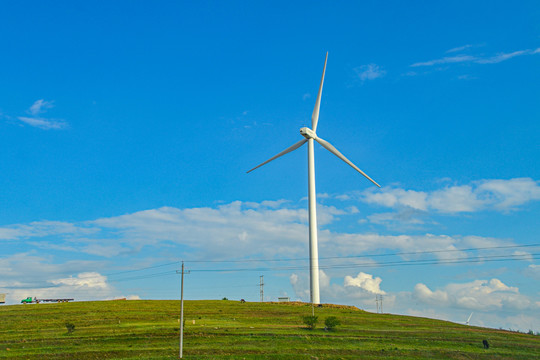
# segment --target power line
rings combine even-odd
[[[377,257],[411,255],[416,255],[436,253],[467,252],[472,251],[502,249],[516,248],[533,247],[540,247],[540,244],[526,244],[522,245],[506,245],[502,246],[480,247],[475,248],[453,249],[433,250],[406,252],[398,252],[382,254],[346,255],[348,256],[319,257],[319,259],[327,260],[330,259],[356,258]],[[248,259],[226,260],[186,260],[186,263],[226,263],[271,262],[303,261],[308,261],[310,258],[303,257],[301,258],[292,258],[270,259]]]
[[[179,264],[182,262],[180,261],[176,261],[168,263],[162,264],[147,267],[135,269],[122,271],[113,273],[105,274],[103,275],[106,276],[112,276],[120,274],[128,273],[146,270],[155,268],[162,267]]]
[[[498,255],[491,255],[450,259],[426,259],[404,260],[381,262],[376,263],[368,262],[341,264],[323,265],[318,268],[322,269],[342,269],[362,267],[381,267],[400,266],[423,265],[435,265],[490,262],[505,261],[515,261],[538,260],[540,254],[536,253],[532,254]],[[321,257],[320,260],[328,260],[361,258],[384,257],[412,255],[435,254],[484,250],[506,249],[540,247],[540,244],[525,244],[523,245],[514,245],[442,250],[403,252],[398,252],[383,254],[372,254],[343,256]],[[242,268],[202,269],[192,269],[193,272],[241,272],[260,271],[267,272],[272,271],[305,270],[310,268],[307,266],[292,266],[272,267]],[[261,262],[282,262],[305,261],[310,260],[307,258],[291,258],[287,259],[255,259],[233,260],[199,260],[185,261],[191,263],[238,263]],[[139,280],[156,277],[168,276],[176,274],[175,270],[156,273],[135,275],[135,276],[113,279],[109,278],[108,282],[118,282]],[[181,260],[167,263],[135,269],[128,270],[83,278],[83,279],[96,278],[103,276],[114,276],[174,265],[180,264]],[[32,288],[27,285],[13,288]],[[60,285],[44,287],[49,288],[59,287]]]
[[[384,262],[380,263],[373,263],[371,262],[359,263],[324,265],[318,267],[323,270],[336,269],[365,268],[405,266],[434,265],[473,263],[512,261],[527,261],[540,259],[540,254],[519,254],[514,255],[498,255],[467,258],[443,259],[409,260]],[[263,272],[282,271],[306,270],[310,267],[306,265],[303,266],[269,267],[247,268],[241,268],[233,269],[229,268],[215,269],[191,269],[192,272],[252,272],[259,271]],[[172,275],[172,272],[159,273],[144,275],[128,278],[116,279],[110,280],[111,282],[137,280],[159,276]]]
[[[525,254],[521,255],[489,256],[468,258],[442,259],[410,260],[396,261],[377,263],[370,262],[362,263],[327,265],[322,265],[318,267],[321,269],[326,269],[366,267],[381,267],[396,266],[419,265],[437,265],[446,264],[469,263],[475,263],[501,261],[526,261],[540,259],[540,254]],[[298,266],[253,268],[221,269],[193,269],[194,272],[233,272],[256,271],[275,271],[298,270],[310,269],[307,265],[305,266]]]
[[[442,253],[465,252],[483,250],[508,249],[513,248],[540,247],[540,244],[525,244],[523,245],[512,245],[485,247],[458,249],[434,250],[407,252],[398,252],[383,254],[376,254],[354,255],[344,256],[322,257],[318,258],[321,260],[331,260],[336,259],[359,258],[386,257],[394,256],[416,255]],[[308,261],[310,258],[284,258],[280,259],[255,259],[221,260],[192,260],[184,261],[187,263],[239,263],[262,262],[281,262],[304,261]],[[135,269],[128,270],[112,273],[102,275],[104,276],[114,276],[128,273],[137,272],[162,267],[180,264],[181,260],[167,263]],[[133,278],[117,279],[118,280],[108,279],[111,281],[137,280],[138,276]],[[232,269],[219,269],[220,272],[227,271],[239,271]],[[167,275],[172,275],[174,272],[166,272]],[[140,275],[144,278],[154,276]],[[292,270],[303,269],[304,268],[295,268]],[[194,270],[197,271],[206,271],[204,270]],[[369,266],[367,263],[363,266]],[[284,270],[288,270],[288,268],[284,268]],[[158,273],[162,275],[166,273]],[[215,270],[207,270],[210,271],[217,271]],[[257,269],[252,270],[256,271]]]
[[[131,277],[116,279],[108,279],[109,282],[116,282],[127,281],[143,279],[155,277],[158,277],[172,275],[176,274],[176,270],[172,270],[170,271],[169,271],[157,273],[142,275],[135,276]]]
[[[410,260],[394,261],[375,263],[370,262],[327,265],[320,266],[320,270],[337,269],[388,267],[413,266],[432,265],[449,265],[453,264],[494,262],[511,261],[527,261],[540,259],[540,252],[533,254],[496,255],[486,256],[480,256],[467,258]],[[222,269],[191,269],[191,272],[262,272],[304,270],[308,270],[310,266],[303,266],[274,267],[258,268]],[[143,274],[135,276],[117,279],[109,279],[108,282],[119,282],[139,280],[151,278],[167,276],[176,274],[176,270],[149,274]],[[37,285],[35,287],[25,286],[4,286],[4,288],[19,289],[26,289],[37,288],[41,289],[60,288],[61,285],[46,286],[44,287]],[[105,291],[106,289],[90,289],[86,291],[93,293]],[[260,284],[248,286],[260,286]],[[136,269],[135,271],[139,271],[143,269]],[[160,266],[150,267],[153,268]]]

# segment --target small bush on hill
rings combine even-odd
[[[65,324],[67,331],[68,335],[69,334],[73,333],[75,329],[75,325],[69,322],[66,322]]]
[[[303,316],[302,319],[305,325],[307,325],[309,329],[314,330],[318,322],[318,317],[316,316]]]
[[[331,331],[341,324],[340,320],[336,317],[335,316],[331,316],[325,319],[325,325],[327,330]]]

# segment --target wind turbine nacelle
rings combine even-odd
[[[317,137],[316,133],[312,130],[306,127],[304,127],[300,129],[300,134],[306,138],[307,139],[313,139],[317,138]]]

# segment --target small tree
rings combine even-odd
[[[69,322],[66,322],[65,324],[67,331],[68,335],[69,334],[73,333],[75,329],[75,325]]]
[[[228,300],[228,298],[227,297],[223,297],[222,300]]]
[[[313,316],[309,315],[311,316],[304,316],[302,317],[304,324],[308,326],[308,328],[312,330],[315,329],[316,326],[318,322],[318,318],[317,316]]]
[[[340,320],[336,317],[335,316],[331,316],[325,319],[325,325],[327,330],[331,331],[335,329],[338,325],[342,325],[341,324]]]

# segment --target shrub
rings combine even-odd
[[[331,316],[325,319],[325,325],[327,330],[331,331],[335,329],[335,327],[336,327],[341,324],[340,320],[336,317],[335,316]]]
[[[228,300],[228,298],[227,297],[223,297],[222,300]]]
[[[66,322],[65,324],[67,331],[68,335],[69,334],[73,333],[75,329],[75,325],[69,322]]]
[[[309,315],[311,316],[303,316],[302,319],[305,325],[307,325],[309,329],[313,330],[314,328],[315,330],[316,325],[318,322],[318,318],[317,316],[313,316]]]

